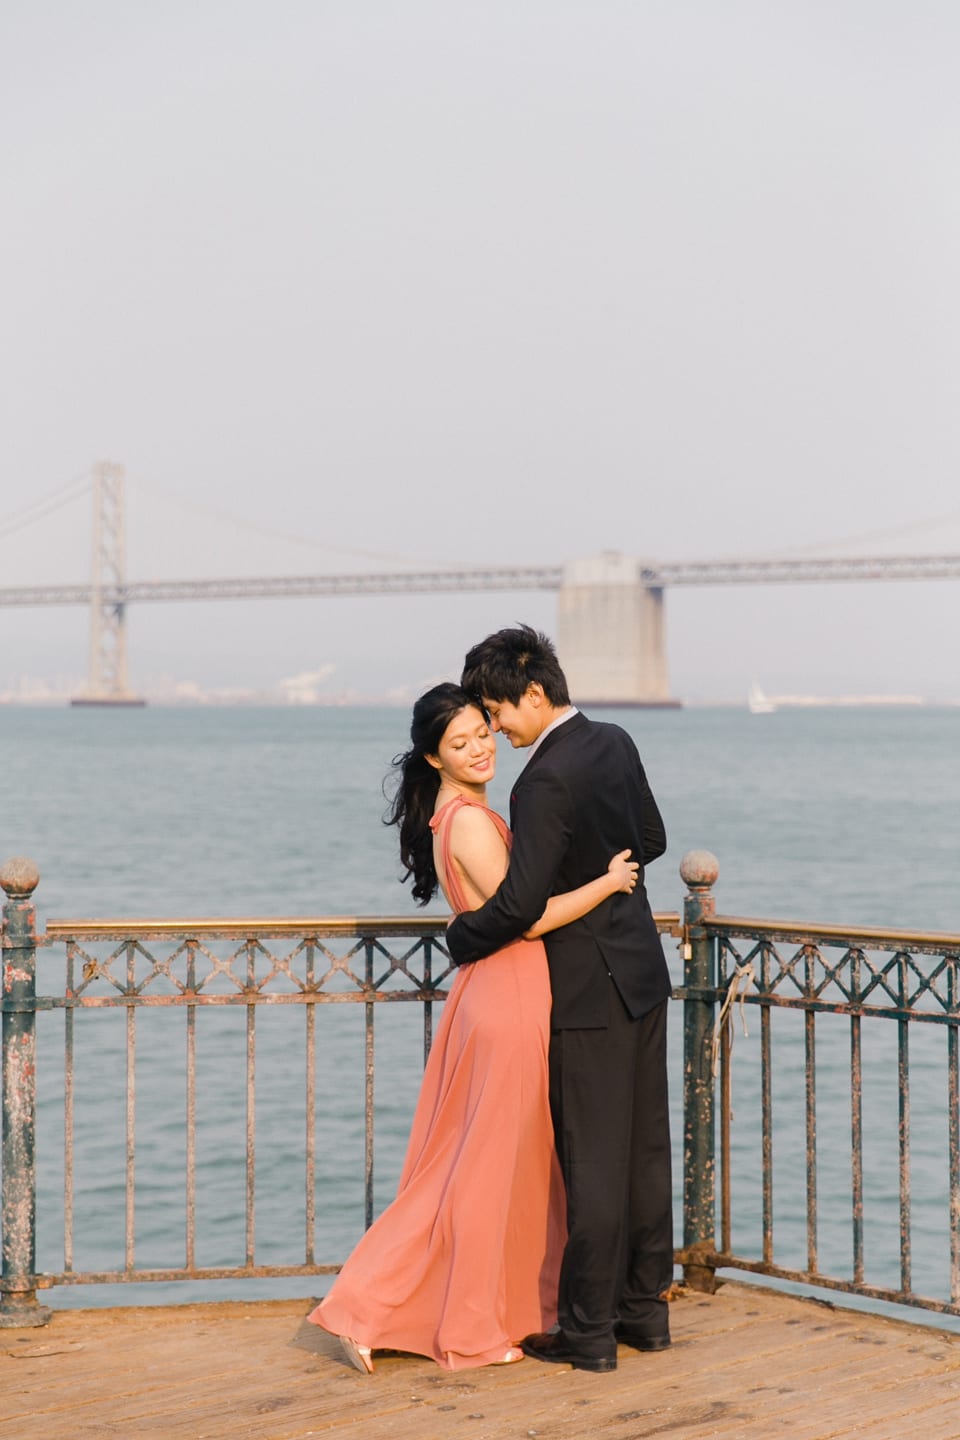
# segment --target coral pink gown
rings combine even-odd
[[[334,1334],[346,1334],[365,1346],[424,1354],[452,1371],[501,1361],[507,1349],[528,1333],[546,1329],[555,1322],[559,1268],[565,1236],[563,1187],[556,1155],[548,1101],[549,981],[543,942],[518,940],[487,958],[459,969],[449,992],[424,1073],[397,1197],[359,1241],[327,1295],[308,1318]],[[455,912],[468,908],[448,851],[450,824],[459,805],[477,803],[459,795],[439,810],[430,823],[439,836],[448,900]],[[509,846],[511,834],[500,816],[486,810]]]

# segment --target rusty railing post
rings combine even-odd
[[[711,890],[719,874],[719,863],[711,852],[700,850],[687,852],[680,865],[680,873],[689,890],[684,900],[684,1053],[684,1176],[683,1206],[685,1283],[696,1290],[712,1294],[716,1287],[715,1270],[712,1260],[716,1249],[715,1157],[715,1090],[712,1061],[712,1041],[715,1018],[715,943],[701,923],[715,914],[715,900]]]
[[[47,1323],[52,1312],[37,1302],[35,1290],[36,1216],[35,1124],[36,1112],[35,909],[31,898],[40,878],[34,862],[20,857],[6,862],[0,870],[0,884],[8,897],[3,909],[2,947],[3,973],[2,1058],[2,1275],[0,1279],[0,1327],[35,1327]]]

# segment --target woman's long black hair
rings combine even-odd
[[[404,880],[413,875],[412,895],[421,904],[427,904],[438,888],[438,879],[433,858],[433,837],[429,823],[434,811],[440,780],[439,771],[428,763],[426,755],[437,755],[441,738],[454,717],[467,706],[479,707],[478,702],[459,686],[451,683],[444,683],[434,687],[419,698],[414,705],[411,726],[411,748],[393,760],[393,772],[398,776],[396,790],[384,823],[399,826],[400,858],[405,869]]]

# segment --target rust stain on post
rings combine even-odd
[[[19,857],[0,868],[0,884],[8,897],[3,909],[3,991],[5,998],[2,1025],[3,1054],[2,1077],[3,1140],[2,1145],[2,1278],[0,1282],[0,1327],[41,1326],[50,1318],[50,1311],[38,1304],[35,1293],[35,1226],[36,1204],[35,1133],[36,1092],[35,1040],[35,912],[31,898],[40,876],[35,864]]]

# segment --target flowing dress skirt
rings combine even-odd
[[[563,1186],[555,1151],[548,1099],[549,980],[543,943],[520,940],[481,961],[461,968],[452,984],[425,1071],[397,1197],[359,1241],[326,1297],[308,1318],[333,1333],[349,1335],[361,1344],[428,1355],[451,1371],[501,1361],[507,1349],[527,1333],[547,1329],[555,1320],[559,1268],[565,1236]]]

